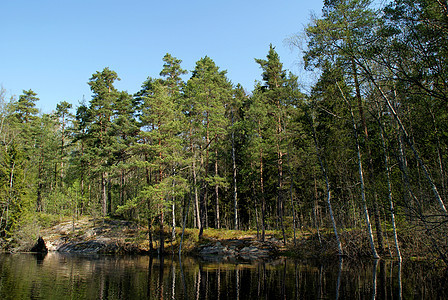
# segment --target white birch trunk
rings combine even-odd
[[[396,252],[397,256],[400,262],[402,259],[400,249],[398,241],[396,226],[394,209],[394,205],[392,195],[391,181],[390,176],[389,159],[387,154],[385,140],[382,126],[380,123],[380,130],[384,155],[384,159],[386,171],[387,184],[388,188],[388,196],[390,207],[391,219],[393,230],[394,240]]]
[[[373,257],[373,258],[378,259],[380,258],[376,250],[371,223],[370,220],[365,193],[365,185],[364,181],[362,161],[361,154],[358,137],[357,129],[352,108],[349,102],[338,83],[336,83],[339,90],[340,90],[341,94],[348,106],[351,116],[352,125],[354,133],[357,154],[358,160],[358,168],[360,180],[361,191],[361,195],[366,224],[368,230],[369,240]]]
[[[338,253],[341,257],[343,254],[342,246],[341,244],[338,233],[336,223],[333,212],[331,204],[331,193],[330,186],[326,170],[321,157],[317,141],[316,133],[314,125],[314,120],[312,125],[313,129],[313,137],[315,145],[316,152],[320,165],[323,174],[326,182],[327,203],[334,232],[338,247]]]

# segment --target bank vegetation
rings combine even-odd
[[[396,0],[381,8],[366,0],[325,0],[321,17],[312,17],[304,32],[290,37],[290,46],[301,48],[306,69],[314,71],[319,76],[309,92],[301,90],[297,76],[284,69],[274,46],[269,45],[266,57],[254,59],[260,67],[260,79],[251,92],[232,82],[209,56],[199,59],[191,73],[181,68],[181,59],[165,54],[159,78],[148,77],[134,93],[117,90],[114,84],[119,78],[117,73],[107,68],[94,72],[88,81],[93,97],[74,106],[66,101],[60,102],[52,113],[40,113],[36,107],[39,97],[32,89],[24,90],[22,95],[8,99],[2,89],[0,100],[0,241],[4,249],[17,247],[26,232],[34,232],[38,224],[50,216],[91,217],[113,217],[145,223],[149,233],[148,240],[165,240],[167,235],[179,234],[174,228],[197,229],[198,238],[203,238],[205,229],[256,231],[259,240],[264,241],[269,230],[280,232],[279,240],[293,249],[300,249],[300,236],[311,231],[320,251],[331,244],[335,255],[349,255],[362,244],[369,257],[408,257],[410,247],[428,250],[427,255],[448,263],[447,227],[448,99],[448,18],[446,1],[424,0]]]

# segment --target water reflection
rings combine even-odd
[[[448,299],[448,288],[445,284],[446,274],[429,264],[413,262],[383,261],[350,261],[341,259],[331,263],[306,262],[286,259],[282,259],[266,262],[242,263],[218,263],[202,262],[189,257],[168,257],[161,259],[144,256],[119,257],[115,256],[84,256],[49,253],[44,257],[37,257],[31,254],[0,255],[0,299],[200,299],[373,299]]]

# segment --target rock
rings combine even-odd
[[[219,254],[220,250],[218,247],[212,246],[208,246],[203,248],[199,251],[202,255],[214,255]]]
[[[87,240],[87,239],[91,238],[96,235],[96,233],[92,228],[88,228],[90,229],[87,229],[83,236],[83,239]]]
[[[48,251],[53,251],[77,253],[88,254],[129,254],[146,253],[148,250],[146,241],[139,236],[143,229],[138,225],[128,221],[114,220],[97,220],[82,218],[73,223],[73,221],[60,223],[50,228],[43,230],[42,236],[45,241],[46,245]]]
[[[254,252],[258,251],[258,248],[250,246],[249,247],[247,246],[243,248],[239,251],[242,253],[247,253]]]
[[[37,243],[32,247],[30,251],[32,252],[43,253],[47,253],[48,251],[47,246],[46,248],[45,242],[42,237],[39,237]]]
[[[55,241],[48,241],[46,242],[46,246],[49,252],[50,251],[57,251],[59,248],[63,243],[64,242],[60,239],[59,239]]]
[[[255,241],[250,239],[240,240],[233,239],[229,240],[223,240],[209,243],[198,248],[197,250],[198,255],[204,259],[208,260],[212,259],[217,260],[233,260],[238,259],[248,261],[262,259],[267,259],[275,255],[276,251],[276,247],[275,244],[269,241],[263,242]]]
[[[73,242],[62,245],[58,250],[59,252],[72,253],[90,253],[94,254],[103,253],[115,253],[119,251],[118,245],[107,238],[102,238],[83,242]]]

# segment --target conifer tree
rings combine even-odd
[[[182,115],[180,109],[181,90],[184,84],[179,76],[186,72],[180,68],[181,61],[168,54],[163,59],[165,63],[161,74],[167,79],[154,79],[150,77],[142,84],[142,89],[135,95],[135,101],[138,105],[138,117],[140,130],[138,134],[139,143],[134,146],[134,153],[141,157],[142,163],[138,165],[145,171],[145,183],[136,198],[147,219],[150,230],[150,245],[152,248],[152,224],[158,219],[160,236],[159,251],[163,252],[166,213],[171,210],[173,218],[173,228],[175,224],[175,215],[176,199],[184,193],[185,185],[179,171],[185,165],[181,138],[182,126]]]
[[[202,236],[204,227],[207,226],[207,204],[209,197],[208,192],[210,186],[216,185],[218,180],[221,180],[222,176],[214,174],[210,175],[210,164],[211,157],[210,153],[214,152],[215,148],[226,133],[225,129],[228,121],[225,117],[225,107],[230,101],[232,94],[232,86],[226,75],[226,71],[220,71],[219,68],[212,59],[206,56],[198,61],[190,79],[188,80],[186,88],[186,101],[184,108],[190,128],[191,147],[192,155],[194,177],[198,176],[199,180],[200,196],[195,192],[195,199],[200,198],[200,203],[196,202],[196,209],[199,209],[199,213],[200,227],[199,236]],[[196,162],[200,163],[197,171],[196,169]],[[218,209],[215,206],[215,219]],[[218,156],[213,159],[217,160]]]
[[[372,154],[369,142],[369,135],[362,96],[361,86],[359,78],[360,68],[357,59],[360,53],[373,35],[373,28],[375,28],[377,21],[374,17],[374,11],[369,8],[371,0],[331,0],[325,2],[320,19],[314,19],[310,25],[306,28],[306,33],[309,40],[308,45],[308,49],[305,53],[304,59],[306,68],[319,68],[324,72],[329,66],[334,67],[336,66],[342,70],[344,74],[344,84],[351,84],[354,90],[354,96],[356,100],[365,140],[365,145],[367,156],[368,173],[364,175],[369,179],[365,182],[371,184],[373,193],[372,201],[375,220],[376,230],[380,252],[383,253],[383,237],[375,185],[373,178],[373,165]],[[372,242],[373,255],[377,256]],[[364,190],[361,198],[365,199]],[[362,183],[364,178],[360,178]],[[371,239],[373,242],[373,235]]]
[[[37,115],[39,111],[35,106],[35,102],[40,101],[36,93],[30,89],[31,90],[23,90],[23,94],[19,96],[18,100],[15,104],[15,112],[14,114],[20,123],[28,123],[35,119],[36,119]]]
[[[60,126],[60,152],[59,156],[60,162],[60,185],[62,185],[64,176],[64,162],[66,154],[65,155],[66,150],[65,150],[67,142],[68,135],[67,128],[70,124],[71,118],[74,116],[68,111],[72,108],[72,104],[65,101],[60,102],[62,103],[57,104],[56,109],[55,115],[58,119]]]
[[[260,84],[258,84],[253,95],[246,104],[244,122],[244,126],[247,133],[247,141],[245,148],[246,157],[249,157],[249,160],[253,162],[250,166],[246,166],[246,168],[255,169],[253,176],[257,178],[253,180],[258,183],[256,184],[258,192],[255,196],[256,199],[260,199],[261,219],[261,240],[264,241],[265,237],[265,232],[267,225],[267,206],[266,179],[266,163],[267,157],[271,156],[272,150],[268,142],[269,133],[266,128],[269,128],[269,107],[266,102],[264,97],[262,97],[261,88]]]
[[[110,188],[109,168],[112,162],[112,151],[111,146],[114,142],[113,137],[109,134],[112,126],[113,105],[117,100],[119,94],[118,90],[114,87],[114,82],[119,79],[117,73],[105,67],[101,72],[97,71],[90,79],[88,83],[93,93],[89,106],[90,114],[92,118],[88,132],[91,145],[89,149],[96,160],[95,164],[96,168],[96,172],[100,174],[101,188],[101,204],[103,217],[111,211],[111,200],[108,188]]]
[[[255,60],[260,66],[263,71],[262,73],[263,85],[259,86],[259,92],[261,97],[263,97],[269,111],[270,127],[271,133],[267,135],[273,138],[271,145],[275,145],[275,150],[277,158],[277,212],[278,222],[283,233],[283,240],[286,244],[286,239],[284,223],[284,216],[285,212],[284,205],[284,156],[287,151],[287,145],[285,137],[286,128],[285,127],[289,112],[289,107],[295,102],[294,91],[297,85],[293,82],[298,79],[293,76],[288,77],[285,70],[275,49],[271,43],[266,60],[260,59]]]

